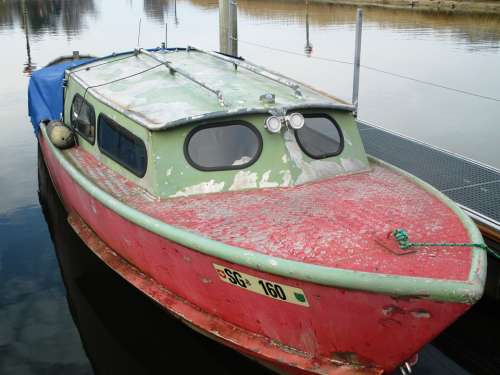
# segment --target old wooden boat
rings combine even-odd
[[[413,241],[455,244],[482,243],[481,235],[469,218],[451,201],[424,182],[365,154],[350,105],[241,59],[192,48],[140,50],[100,58],[57,63],[34,73],[29,85],[30,113],[42,154],[54,184],[69,213],[69,222],[82,239],[107,265],[192,328],[280,372],[298,374],[381,374],[409,364],[420,349],[473,305],[482,296],[486,269],[486,253],[478,247],[427,246],[405,249],[406,239],[394,238],[407,232]]]

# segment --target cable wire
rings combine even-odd
[[[124,57],[121,57],[116,59],[108,60],[104,62],[90,66],[85,66],[81,68],[77,69],[73,69],[70,71],[70,75],[71,74],[85,70],[89,70],[92,69],[105,65],[123,60],[136,56],[132,51],[131,54]]]
[[[157,68],[163,65],[166,65],[163,63],[161,63],[146,69],[138,72],[127,76],[121,77],[117,79],[100,84],[91,86],[88,86],[85,90],[83,98],[85,101],[88,90],[94,88],[103,86],[121,81],[147,72]],[[82,105],[78,112],[78,116],[80,113],[81,109]]]
[[[392,72],[362,64],[360,66],[365,69],[388,75],[402,79],[413,81],[418,83],[435,87],[462,94],[496,102],[500,102],[500,98],[479,94],[472,92],[447,86],[440,84]],[[299,56],[306,57],[304,54],[284,49],[268,46],[253,42],[243,40],[239,38],[232,38],[242,43],[278,52]],[[308,56],[307,58],[349,65],[353,65],[353,62],[337,59],[318,56]]]
[[[153,66],[149,68],[130,75],[118,78],[101,84],[90,86],[88,86],[86,90],[114,83],[130,78],[137,76],[157,68],[161,66],[165,65],[165,63],[160,63],[158,64]]]

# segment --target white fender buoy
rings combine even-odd
[[[60,121],[50,121],[46,128],[48,136],[50,140],[54,145],[60,149],[65,149],[75,146],[75,141],[74,136],[72,130],[65,125]]]

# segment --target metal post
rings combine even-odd
[[[233,0],[219,0],[219,30],[220,52],[237,57],[237,3]]]
[[[228,31],[228,16],[229,0],[219,0],[219,51],[222,53],[228,54],[228,37],[227,39]]]
[[[141,28],[142,18],[140,18],[139,21],[138,29],[137,44],[137,49],[139,49],[140,45],[140,40]]]
[[[177,0],[175,0],[174,3],[174,20],[176,25],[178,24],[177,9]]]
[[[238,56],[237,23],[237,4],[235,0],[230,0],[229,9],[229,28],[228,32],[229,38],[229,43],[230,49],[229,54],[232,56]]]
[[[313,47],[311,43],[310,44],[309,24],[309,0],[306,0],[306,44],[304,48],[304,53],[305,51],[306,56],[310,57],[311,56]]]
[[[361,39],[362,33],[363,11],[360,7],[357,10],[356,26],[355,47],[354,67],[353,82],[353,86],[352,103],[355,107],[354,114],[357,115],[358,109],[359,83],[360,71]]]
[[[168,24],[166,21],[165,26],[165,47],[163,48],[167,48],[168,46]]]

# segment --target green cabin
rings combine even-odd
[[[243,60],[190,47],[186,49],[139,50],[102,59],[68,70],[66,76],[64,123],[76,131],[78,144],[105,165],[139,185],[158,198],[164,198],[258,188],[288,187],[339,175],[367,171],[369,164],[357,128],[352,106],[302,84]]]

